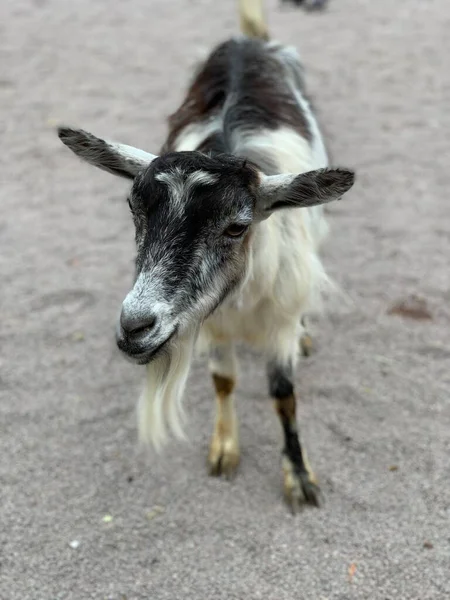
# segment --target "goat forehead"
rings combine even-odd
[[[244,182],[235,174],[212,171],[205,168],[184,168],[178,165],[163,165],[167,168],[148,172],[135,182],[132,192],[133,203],[139,208],[142,214],[146,214],[151,228],[161,226],[164,222],[164,229],[171,221],[170,230],[181,229],[190,221],[195,220],[197,225],[214,222],[218,223],[224,219],[242,216],[251,219],[252,214],[253,201]]]
[[[155,176],[156,181],[166,184],[169,191],[169,195],[172,205],[180,205],[189,194],[195,193],[195,188],[199,186],[213,186],[219,182],[219,176],[202,169],[196,170],[189,173],[176,166],[175,168],[157,173]]]

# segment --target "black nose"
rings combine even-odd
[[[123,331],[127,334],[138,334],[143,332],[146,330],[150,330],[154,328],[157,320],[155,315],[147,313],[145,315],[135,311],[129,311],[122,309],[120,317],[120,324]]]

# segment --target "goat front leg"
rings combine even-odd
[[[209,366],[214,383],[216,398],[216,416],[214,429],[210,445],[208,460],[210,475],[219,475],[223,474],[229,477],[233,475],[239,463],[240,458],[237,417],[235,409],[234,390],[236,382],[236,358],[234,346],[230,343],[216,344],[211,348]]]
[[[320,497],[320,491],[315,477],[308,462],[306,454],[300,443],[296,417],[296,398],[294,392],[292,365],[292,361],[285,362],[276,359],[270,361],[268,365],[268,374],[270,394],[275,403],[275,407],[281,423],[284,437],[284,447],[282,453],[282,464],[284,479],[284,490],[286,498],[294,513],[302,501],[319,507]]]

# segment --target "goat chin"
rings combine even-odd
[[[192,361],[195,344],[198,336],[198,329],[191,330],[178,336],[170,342],[169,347],[147,365],[144,388],[138,403],[138,426],[139,438],[141,442],[152,445],[156,450],[160,450],[169,437],[169,431],[178,439],[186,439],[183,427],[185,416],[183,408],[183,396]]]

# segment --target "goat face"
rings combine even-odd
[[[231,156],[209,157],[196,152],[177,152],[156,158],[149,167],[135,178],[129,198],[129,202],[135,226],[137,251],[135,285],[123,302],[117,338],[118,345],[126,354],[140,362],[148,362],[175,335],[202,322],[240,282],[245,274],[251,225],[255,215],[256,191],[260,175],[254,168]]]
[[[128,146],[107,142],[81,130],[59,128],[59,137],[73,152],[88,162],[104,170],[133,180],[129,203],[135,225],[137,251],[135,284],[124,300],[117,330],[117,344],[124,353],[139,364],[147,364],[166,347],[171,339],[199,326],[244,279],[253,226],[277,209],[313,206],[338,199],[353,186],[354,176],[351,171],[336,169],[322,169],[298,175],[288,174],[265,176],[252,165],[231,155],[208,156],[198,152],[174,152],[158,157]]]

